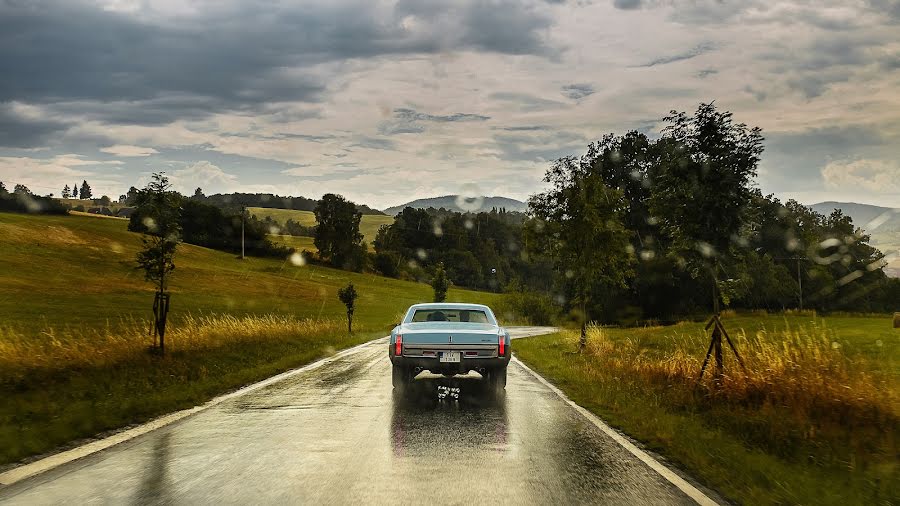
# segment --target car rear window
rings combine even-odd
[[[416,310],[412,318],[411,322],[445,321],[453,322],[484,323],[490,323],[485,312],[480,310],[456,309],[423,309]]]

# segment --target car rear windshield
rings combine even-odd
[[[490,323],[490,322],[485,312],[481,310],[459,309],[422,309],[416,310],[410,322],[427,322],[438,321],[457,322],[480,323]]]

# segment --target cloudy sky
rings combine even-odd
[[[900,1],[610,0],[319,0],[307,1],[161,0],[0,0],[0,181],[26,184],[36,193],[60,193],[62,186],[87,179],[97,193],[116,197],[132,185],[141,186],[151,172],[165,170],[181,192],[256,191],[315,198],[328,191],[380,208],[422,197],[458,192],[463,183],[475,182],[483,193],[523,199],[542,188],[540,179],[550,159],[583,152],[587,143],[607,133],[635,129],[657,134],[660,118],[672,109],[692,111],[699,102],[713,100],[743,122],[763,128],[767,141],[758,183],[765,192],[807,203],[843,199],[900,208]]]

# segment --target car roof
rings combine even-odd
[[[488,306],[482,304],[462,303],[421,303],[412,305],[410,309],[472,309],[489,310]]]

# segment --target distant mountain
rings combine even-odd
[[[900,277],[900,257],[897,252],[900,248],[900,209],[896,209],[865,204],[837,202],[823,202],[809,206],[812,210],[827,216],[835,209],[840,209],[844,215],[850,216],[855,226],[863,229],[870,237],[870,244],[890,257],[889,264],[884,270],[888,275],[894,277]]]
[[[844,215],[850,216],[857,227],[863,227],[884,214],[888,213],[888,220],[876,227],[879,229],[900,230],[900,211],[890,208],[865,204],[828,201],[811,205],[810,208],[817,212],[827,216],[835,209],[840,209]]]
[[[397,215],[406,207],[411,207],[419,209],[426,209],[430,207],[437,209],[443,208],[449,210],[459,212],[469,211],[474,212],[489,211],[493,208],[499,209],[504,208],[508,211],[514,211],[523,212],[527,210],[527,204],[521,201],[504,197],[481,197],[467,200],[466,210],[458,205],[459,195],[447,195],[438,197],[419,199],[400,205],[384,209],[384,213],[390,215]],[[474,209],[470,206],[479,206]]]

